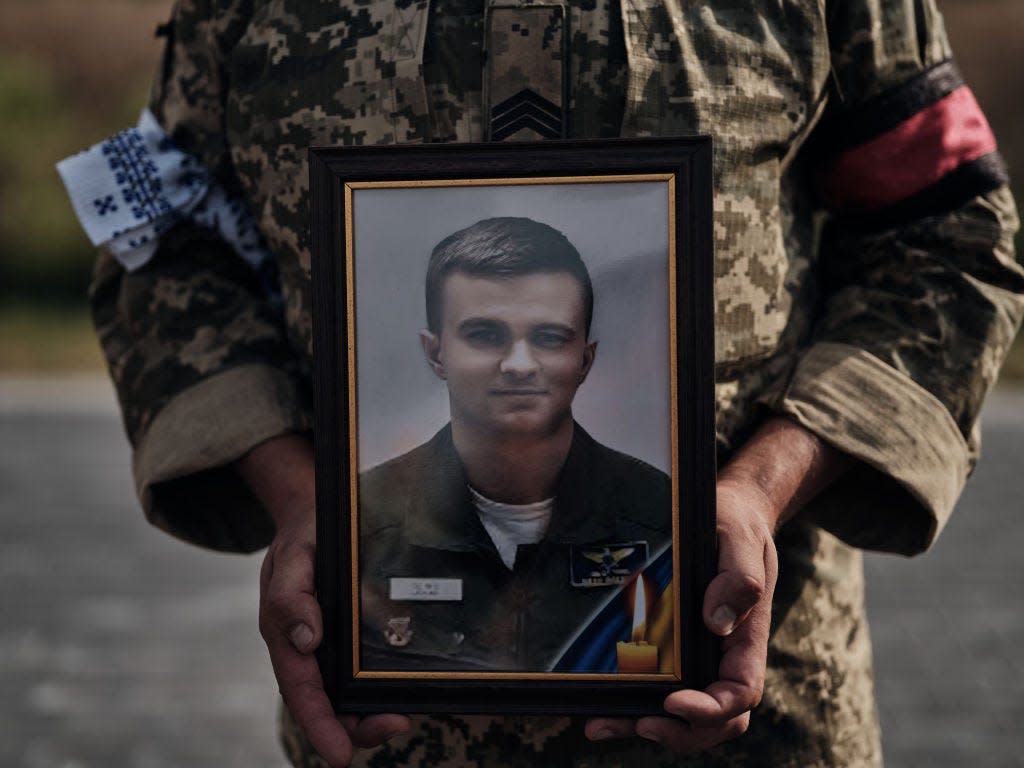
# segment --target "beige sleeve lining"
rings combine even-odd
[[[228,369],[179,393],[162,408],[143,435],[133,455],[133,473],[138,496],[149,521],[172,534],[203,546],[219,549],[248,551],[265,545],[270,534],[267,516],[229,465],[253,447],[269,438],[289,432],[308,432],[313,428],[310,410],[297,383],[285,373],[268,365],[250,364]]]
[[[864,350],[844,344],[820,343],[813,345],[801,359],[785,392],[773,406],[830,444],[859,460],[864,468],[851,473],[811,505],[823,526],[856,546],[913,554],[929,548],[949,518],[971,468],[971,456],[967,443],[948,411],[937,398],[895,369]]]

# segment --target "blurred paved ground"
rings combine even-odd
[[[127,448],[107,383],[88,378],[71,386],[40,382],[0,381],[0,660],[0,766],[15,768],[218,768],[282,766],[274,729],[276,687],[256,625],[259,557],[218,556],[180,543],[146,525],[136,503],[130,479]]]
[[[215,556],[180,544],[144,524],[135,504],[128,473],[127,452],[107,383],[94,379],[54,382],[2,379],[0,391],[0,766],[35,768],[281,767],[274,734],[275,687],[256,627],[258,557]],[[869,556],[869,599],[887,763],[891,767],[972,768],[1024,766],[1024,598],[1024,393],[996,393],[985,418],[986,457],[942,539],[931,552],[915,561]]]

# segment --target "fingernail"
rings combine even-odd
[[[607,728],[600,728],[594,733],[593,738],[595,740],[603,740],[612,738],[616,735],[613,731]]]
[[[304,624],[299,624],[294,627],[290,633],[290,639],[295,648],[301,652],[306,652],[313,640],[313,633],[311,629]]]
[[[653,741],[660,744],[661,740],[658,735],[654,732],[650,730],[646,729],[637,729],[637,735],[645,739]]]
[[[712,616],[712,622],[717,630],[722,634],[726,635],[731,634],[735,627],[737,616],[730,606],[723,604],[716,609]]]

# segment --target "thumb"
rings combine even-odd
[[[753,608],[763,596],[765,591],[763,566],[758,572],[723,571],[713,579],[706,592],[703,607],[703,618],[706,625],[711,631],[723,636],[731,634],[737,626],[745,620]]]
[[[314,595],[312,552],[303,547],[290,546],[271,550],[264,565],[264,572],[270,571],[261,580],[260,615],[260,631],[268,645],[286,641],[296,650],[304,654],[310,653],[317,648],[322,638],[322,618],[319,606]]]
[[[750,612],[773,586],[768,583],[769,575],[768,571],[769,549],[774,546],[767,532],[761,532],[755,527],[720,526],[719,531],[719,571],[706,590],[702,613],[706,625],[711,631],[723,636],[729,635],[746,619]]]

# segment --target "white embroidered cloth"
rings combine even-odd
[[[148,109],[143,111],[137,126],[120,132],[84,151],[59,162],[57,167],[80,223],[93,244],[106,247],[128,271],[138,269],[151,259],[157,248],[159,236],[177,222],[185,218],[216,231],[254,268],[259,268],[270,254],[245,203],[238,196],[229,197],[198,159],[180,150],[171,140]]]

